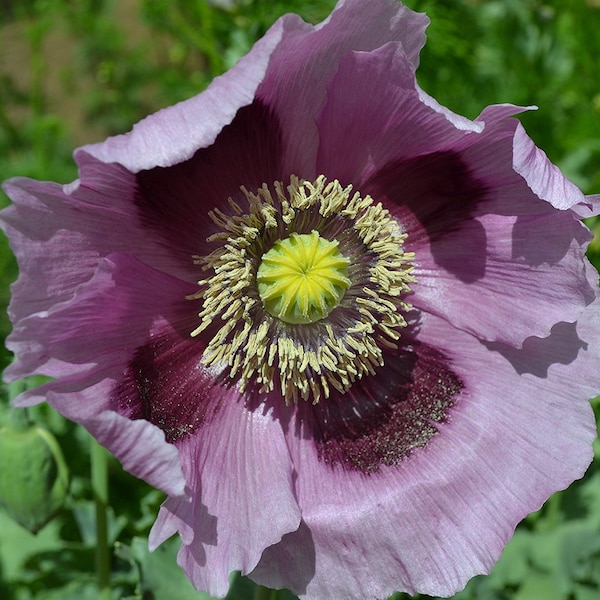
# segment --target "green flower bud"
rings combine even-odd
[[[0,504],[13,519],[32,533],[36,533],[60,511],[68,492],[68,469],[61,450],[54,436],[48,431],[39,426],[34,425],[26,428],[13,429],[8,427],[0,428]]]

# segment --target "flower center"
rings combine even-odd
[[[266,311],[271,315],[291,324],[304,324],[313,323],[327,317],[332,310],[338,306],[351,282],[347,276],[348,260],[338,251],[338,241],[330,241],[321,237],[318,232],[313,230],[310,234],[293,233],[286,239],[277,241],[270,250],[263,255],[257,272],[258,292]]]
[[[344,188],[336,181],[328,182],[322,175],[313,183],[292,176],[288,187],[277,181],[271,186],[264,184],[256,193],[240,188],[249,206],[246,212],[230,197],[231,216],[216,208],[209,216],[222,230],[207,240],[217,245],[211,254],[193,257],[210,274],[199,282],[200,290],[190,298],[203,299],[200,323],[190,335],[202,337],[205,347],[201,362],[220,369],[239,385],[241,392],[256,385],[260,393],[280,392],[286,403],[312,399],[316,404],[322,397],[329,398],[332,388],[343,394],[358,380],[374,373],[384,362],[384,349],[394,349],[405,324],[404,314],[411,306],[402,298],[410,289],[413,254],[403,251],[405,235],[392,215],[368,196],[363,198],[349,186]]]

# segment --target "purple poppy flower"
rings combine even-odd
[[[266,587],[286,587],[304,598],[382,598],[397,590],[449,596],[475,574],[489,572],[519,520],[583,474],[591,459],[595,425],[588,399],[599,390],[597,274],[583,256],[591,235],[579,219],[600,211],[600,196],[584,196],[535,146],[513,115],[525,109],[507,105],[488,106],[474,122],[448,111],[417,86],[415,73],[428,19],[391,0],[344,0],[324,23],[312,27],[293,15],[283,16],[239,63],[198,96],[146,118],[129,133],[76,151],[81,178],[68,186],[16,178],[4,185],[14,204],[1,214],[21,268],[10,309],[14,329],[8,343],[19,359],[5,375],[9,380],[40,373],[54,380],[20,397],[21,406],[46,400],[66,416],[82,424],[120,459],[127,470],[169,494],[149,538],[153,548],[177,531],[183,540],[178,561],[196,587],[218,596],[226,594],[230,572],[238,569]]]

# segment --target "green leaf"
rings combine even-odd
[[[96,542],[96,519],[95,506],[94,501],[77,501],[72,508],[73,515],[77,523],[83,544],[87,546],[95,546]],[[108,540],[111,545],[117,540],[121,532],[127,523],[125,518],[121,516],[116,517],[113,509],[109,506],[107,509],[108,527]]]
[[[552,576],[545,576],[540,574],[538,575],[531,575],[520,588],[517,593],[513,596],[513,600],[567,600],[567,596],[557,589],[555,582]]]
[[[598,586],[593,586],[576,585],[574,594],[576,600],[598,600]]]
[[[182,569],[177,565],[176,558],[180,542],[178,538],[172,538],[161,545],[152,553],[148,551],[147,540],[137,537],[132,540],[130,549],[132,555],[139,565],[141,578],[140,585],[142,594],[151,594],[154,600],[205,600],[211,600],[210,596],[195,589],[186,577]]]
[[[570,581],[586,582],[594,580],[600,584],[600,533],[593,527],[586,523],[577,524],[573,523],[570,527],[566,528],[561,547],[560,559],[563,572],[566,579]]]
[[[29,558],[38,553],[56,550],[60,550],[62,543],[59,534],[59,524],[56,520],[50,523],[36,535],[31,533],[16,523],[0,509],[0,561],[4,580],[10,582],[17,579]]]
[[[508,586],[519,586],[526,580],[530,573],[528,558],[532,542],[532,536],[528,531],[518,530],[505,548],[498,562],[494,567],[487,579],[486,585],[494,589],[502,589]]]
[[[98,590],[95,581],[82,581],[76,580],[68,583],[64,586],[50,590],[41,591],[35,596],[35,600],[98,600]]]

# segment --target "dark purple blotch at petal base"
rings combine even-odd
[[[471,283],[485,276],[487,236],[482,225],[473,218],[479,206],[486,200],[488,193],[486,186],[475,178],[458,154],[449,150],[408,159],[404,159],[387,164],[361,186],[361,192],[372,196],[376,201],[380,201],[397,217],[408,234],[407,246],[409,250],[422,244],[429,244],[436,263],[466,283]],[[464,250],[459,257],[446,251],[445,238],[460,230],[464,232]]]
[[[137,173],[137,191],[135,200],[142,223],[160,236],[167,251],[176,254],[183,263],[192,265],[191,256],[209,254],[215,248],[207,246],[206,239],[219,230],[208,213],[218,207],[229,215],[232,211],[227,201],[230,197],[237,201],[244,211],[248,206],[239,187],[244,186],[250,191],[255,191],[265,183],[271,184],[283,177],[280,171],[281,135],[277,119],[264,104],[257,100],[252,104],[240,109],[231,123],[224,128],[211,146],[199,149],[190,159],[169,167],[158,167]]]
[[[445,422],[463,387],[462,382],[452,370],[448,360],[442,353],[427,345],[405,343],[401,349],[385,357],[385,366],[379,369],[376,375],[366,377],[359,381],[345,394],[334,393],[330,398],[315,405],[305,403],[298,405],[299,415],[305,433],[314,439],[320,458],[328,464],[362,472],[366,474],[377,472],[381,465],[395,466],[415,449],[424,446],[438,431],[437,425]]]
[[[201,364],[201,351],[197,340],[182,336],[171,329],[167,329],[146,344],[138,348],[128,366],[123,381],[116,387],[112,399],[112,406],[114,410],[132,419],[145,419],[163,430],[167,441],[174,442],[192,434],[214,414],[219,408],[218,396],[214,394],[214,383]]]

